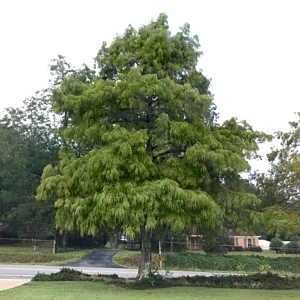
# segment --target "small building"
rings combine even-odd
[[[248,248],[254,246],[259,246],[259,240],[260,236],[252,235],[243,235],[239,233],[241,232],[236,231],[236,232],[231,229],[228,232],[228,236],[234,240],[234,246],[240,246],[243,248]]]

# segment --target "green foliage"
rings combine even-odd
[[[212,253],[221,253],[226,254],[228,250],[232,250],[232,247],[225,247],[228,246],[233,246],[234,244],[234,240],[227,235],[221,235],[223,236],[219,236],[216,240],[213,240],[205,241],[202,247],[202,248],[207,254]]]
[[[298,235],[293,235],[290,237],[290,241],[296,242],[300,242],[300,236]]]
[[[117,280],[119,276],[115,274],[107,275],[98,274],[93,276],[73,269],[67,268],[61,268],[59,272],[55,273],[51,273],[50,275],[42,273],[40,273],[36,274],[32,279],[32,281],[96,281]]]
[[[87,69],[62,73],[59,66],[65,64],[63,59],[59,57],[53,70],[61,74],[54,86],[51,99],[53,109],[64,121],[59,131],[65,145],[76,145],[76,152],[67,147],[60,152],[58,165],[45,167],[41,182],[37,190],[37,200],[55,199],[56,225],[62,231],[80,230],[81,234],[96,234],[100,227],[109,227],[115,230],[122,228],[129,238],[140,232],[146,233],[161,226],[177,231],[186,228],[219,228],[225,225],[231,228],[248,228],[260,223],[262,216],[252,211],[261,201],[246,190],[240,173],[249,170],[248,159],[256,155],[258,143],[268,138],[264,134],[253,130],[250,125],[232,118],[220,126],[217,122],[212,96],[209,90],[209,80],[196,68],[200,56],[198,36],[189,36],[189,25],[185,24],[174,36],[168,30],[167,15],[161,14],[158,19],[137,30],[130,25],[122,35],[116,36],[110,46],[103,44],[96,57],[99,69],[98,75]]]
[[[18,130],[6,126],[0,123],[0,167],[1,171],[0,176],[0,217],[3,215],[13,207],[18,205],[19,202],[24,203],[29,202],[32,195],[31,196],[32,189],[36,186],[33,186],[32,182],[37,179],[34,175],[28,168],[28,146],[29,148],[28,140]]]
[[[253,247],[249,247],[246,249],[252,252],[262,252],[263,251],[261,247],[259,246],[251,246]]]
[[[56,119],[51,111],[49,90],[43,90],[32,97],[24,100],[22,106],[16,109],[7,107],[0,121],[0,221],[3,225],[2,232],[2,236],[16,237],[21,229],[25,228],[25,222],[42,214],[42,218],[48,231],[52,230],[54,226],[54,217],[49,208],[50,204],[36,204],[34,197],[35,189],[37,187],[44,168],[47,164],[53,164],[57,162],[59,145],[59,139],[54,131],[56,124]],[[48,215],[53,218],[50,223]]]
[[[64,152],[61,153],[58,167],[46,167],[36,197],[41,200],[56,198],[55,205],[57,209],[56,222],[59,228],[69,230],[79,229],[84,232],[95,234],[100,226],[121,226],[129,237],[140,231],[140,226],[144,224],[149,230],[163,223],[174,229],[180,229],[198,224],[204,227],[219,226],[222,215],[235,216],[231,223],[236,223],[241,216],[249,215],[249,209],[259,203],[255,196],[245,193],[235,184],[235,191],[227,188],[228,175],[239,181],[239,173],[249,168],[246,158],[250,158],[252,152],[257,150],[256,139],[263,138],[262,134],[253,131],[249,125],[232,119],[219,126],[210,127],[206,123],[206,118],[212,99],[208,90],[208,82],[196,67],[199,54],[197,37],[189,37],[189,26],[185,25],[174,37],[169,34],[166,15],[160,15],[157,21],[143,27],[138,32],[130,26],[122,36],[117,36],[109,48],[103,45],[96,58],[100,68],[100,75],[91,82],[81,82],[74,74],[66,77],[58,88],[53,90],[52,104],[58,114],[67,114],[71,125],[61,129],[64,138],[86,146],[91,150],[81,157]]]
[[[244,251],[243,247],[241,246],[235,246],[234,249],[234,251],[240,252]]]
[[[300,252],[300,246],[299,242],[295,241],[292,241],[290,242],[284,246],[284,250],[286,254],[299,254]]]
[[[274,250],[277,252],[275,253],[280,253],[283,247],[283,243],[280,238],[276,237],[275,237],[271,239],[270,244],[270,250]]]
[[[268,154],[268,159],[271,164],[271,167],[268,173],[259,175],[256,179],[258,190],[258,194],[262,201],[262,208],[264,209],[269,232],[276,233],[277,235],[284,234],[287,236],[298,233],[300,230],[299,224],[300,208],[299,204],[300,196],[299,186],[300,164],[299,155],[298,151],[300,138],[300,113],[297,113],[299,119],[295,122],[289,122],[290,130],[287,132],[276,132],[275,136],[280,142],[279,146],[274,146],[271,153]]]
[[[259,272],[262,266],[270,265],[272,272],[286,272],[296,274],[300,274],[300,257],[276,257],[274,258],[261,255],[206,255],[186,252],[182,254],[166,254],[164,257],[164,265],[166,269],[195,269],[203,271],[225,271],[230,272],[234,271],[251,272]]]
[[[38,241],[35,252],[33,249],[32,242],[26,244],[24,243],[18,246],[11,246],[13,247],[5,246],[0,246],[0,264],[25,264],[34,265],[38,264],[43,265],[59,265],[80,260],[85,256],[91,253],[91,250],[86,250],[65,252],[61,252],[53,254],[53,241],[43,242]]]
[[[50,275],[42,274],[44,273],[39,273],[32,278],[32,281],[85,281],[85,279],[90,277],[92,275],[81,273],[83,272],[72,269],[66,268],[62,268],[59,272],[55,273],[51,273]]]
[[[149,273],[149,276],[141,278],[142,279],[128,281],[126,285],[124,285],[128,288],[133,289],[140,289],[159,288],[164,288],[172,286],[168,280],[166,280],[165,276],[157,271],[158,270],[154,270]]]
[[[40,214],[39,214],[34,217],[26,221],[25,222],[25,227],[24,229],[20,229],[19,233],[19,237],[22,238],[30,238],[35,241],[37,239],[44,239],[48,238],[51,233],[49,231]]]
[[[258,273],[253,275],[241,276],[236,275],[222,276],[216,276],[206,277],[204,276],[184,277],[172,280],[176,282],[176,286],[183,284],[184,281],[189,285],[194,287],[199,286],[207,287],[228,288],[253,289],[266,289],[277,290],[300,289],[300,281],[298,277],[283,277],[276,274],[269,273],[265,274]]]

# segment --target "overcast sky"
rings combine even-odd
[[[201,48],[204,54],[199,62],[199,66],[207,77],[212,79],[211,90],[214,95],[221,121],[235,116],[240,120],[247,120],[255,129],[271,133],[275,130],[288,130],[288,122],[295,119],[294,112],[299,112],[300,46],[299,36],[300,22],[300,1],[294,0],[281,1],[271,0],[188,0],[182,1],[154,0],[150,1],[118,0],[113,1],[89,0],[82,1],[72,0],[16,0],[0,2],[0,81],[1,85],[0,104],[0,111],[9,106],[20,106],[24,98],[32,96],[37,91],[48,86],[50,60],[60,54],[66,56],[67,60],[77,67],[84,63],[90,65],[103,41],[110,43],[117,33],[123,33],[125,28],[130,24],[137,28],[148,23],[162,12],[168,13],[171,33],[175,33],[186,21],[191,25],[191,33],[199,36]]]

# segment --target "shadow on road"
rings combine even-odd
[[[76,262],[68,263],[62,266],[75,267],[87,267],[108,268],[124,268],[112,262],[112,258],[116,252],[118,250],[112,249],[98,249],[100,250],[95,250],[94,252],[80,260]]]

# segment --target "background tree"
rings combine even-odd
[[[26,139],[17,131],[12,128],[9,128],[0,123],[0,217],[18,203],[19,199],[24,203],[29,202],[29,195],[32,191],[30,186],[32,178],[27,172],[26,167],[27,158],[26,147]]]
[[[256,177],[257,187],[257,194],[262,200],[262,209],[264,209],[267,221],[269,231],[278,234],[276,235],[284,234],[288,236],[299,232],[300,216],[300,160],[299,152],[300,132],[300,125],[299,120],[295,122],[290,122],[291,131],[287,132],[277,132],[275,135],[278,140],[280,140],[280,146],[273,148],[271,153],[267,156],[272,166],[267,174],[261,174]]]
[[[160,225],[174,230],[221,227],[223,218],[231,219],[233,225],[256,221],[251,209],[260,202],[255,196],[246,192],[242,184],[236,185],[231,182],[241,182],[240,173],[250,168],[247,161],[258,149],[257,142],[266,138],[263,134],[256,132],[246,123],[231,119],[221,126],[217,123],[215,109],[209,89],[209,80],[196,68],[201,54],[197,36],[190,37],[187,23],[174,36],[168,31],[167,15],[161,14],[158,19],[137,30],[130,26],[108,46],[104,42],[96,57],[100,72],[84,81],[76,74],[67,75],[59,86],[52,91],[52,103],[54,111],[68,120],[59,131],[66,143],[77,145],[81,151],[73,152],[66,149],[60,152],[59,163],[56,167],[48,165],[44,170],[40,185],[37,190],[37,200],[55,199],[57,228],[68,231],[78,229],[81,233],[96,234],[100,227],[122,228],[130,238],[139,233],[142,238],[142,249],[138,277],[148,276],[151,266],[151,231]],[[245,222],[237,221],[242,215]]]
[[[25,223],[25,227],[19,230],[19,234],[20,238],[31,239],[32,241],[34,250],[36,250],[37,240],[38,239],[45,239],[51,235],[45,223],[40,214],[38,214],[32,218],[27,220]]]
[[[58,150],[60,146],[57,133],[55,135],[55,117],[51,110],[49,99],[49,90],[37,92],[35,96],[24,100],[22,106],[16,109],[12,108],[8,108],[4,111],[4,115],[0,121],[0,220],[3,225],[2,236],[13,237],[17,237],[19,229],[25,227],[25,222],[46,210],[52,217],[52,225],[48,223],[49,227],[53,226],[54,221],[53,214],[53,203],[52,206],[52,214],[49,204],[37,204],[34,198],[35,190],[38,185],[44,167],[49,163],[56,164],[58,159]]]

